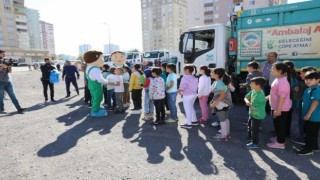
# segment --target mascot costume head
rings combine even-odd
[[[103,84],[107,84],[109,82],[102,77],[102,73],[100,68],[102,67],[104,63],[103,58],[103,53],[99,51],[89,51],[84,54],[84,61],[86,62],[87,66],[86,70],[86,74],[88,81],[88,86],[90,93],[92,97],[91,103],[92,105],[91,112],[91,116],[94,117],[103,117],[107,116],[107,113],[105,108],[104,107],[100,107],[103,97]]]
[[[110,67],[120,68],[124,68],[122,67],[127,66],[126,63],[126,56],[124,52],[120,51],[116,51],[112,53],[111,56],[112,66]]]

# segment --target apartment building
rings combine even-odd
[[[204,24],[206,25],[216,23],[222,23],[228,25],[230,25],[230,17],[233,13],[234,9],[234,0],[204,0],[204,9],[205,7],[204,14],[205,18],[204,20]]]
[[[40,50],[38,49],[43,49],[43,45],[42,36],[40,25],[40,16],[38,10],[30,9],[26,8],[27,24],[28,31],[29,37],[29,43],[30,49],[35,49]]]
[[[243,0],[243,4],[244,10],[254,9],[266,7],[270,6],[274,6],[286,4],[288,3],[288,0]]]
[[[200,26],[204,25],[204,21],[205,17],[204,13],[205,9],[204,4],[204,0],[188,0],[187,3],[188,23],[187,27],[191,27]]]
[[[90,50],[92,50],[92,48],[90,44],[83,44],[79,46],[79,55],[83,55],[85,53]]]
[[[187,29],[187,0],[141,0],[142,18],[143,40],[143,47],[144,51],[157,50],[173,50],[177,51],[179,48],[179,42],[180,34]]]
[[[55,53],[55,41],[54,32],[54,28],[53,24],[44,21],[40,21],[40,26],[41,31],[40,31],[42,39],[43,49],[48,50],[50,55],[54,55]]]
[[[119,45],[110,43],[111,44],[105,44],[104,47],[104,53],[107,54],[111,54],[112,52],[120,50],[120,46]]]
[[[2,0],[0,3],[0,49],[5,50],[7,58],[19,59],[23,63],[31,63],[36,60],[43,59],[43,57],[48,56],[48,51],[38,50],[30,50],[30,43],[28,30],[27,23],[27,19],[25,11],[24,0]]]

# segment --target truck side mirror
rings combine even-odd
[[[183,50],[183,41],[185,34],[184,32],[182,35],[181,33],[179,44],[179,51],[180,53],[184,53]]]

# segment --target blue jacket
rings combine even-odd
[[[78,78],[80,77],[80,75],[76,67],[72,65],[67,66],[69,65],[65,66],[64,65],[62,78],[66,77],[69,78],[74,78],[75,76],[76,73]]]

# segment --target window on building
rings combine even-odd
[[[251,1],[249,1],[249,5],[255,5],[255,1],[253,0]]]
[[[10,2],[10,0],[4,0],[2,1],[6,4],[9,4]]]
[[[24,2],[14,1],[13,2],[14,4],[24,6]]]
[[[214,2],[214,0],[205,0],[205,3],[210,3]]]
[[[12,27],[9,27],[7,28],[8,32],[14,32],[16,30]]]
[[[9,11],[11,11],[11,7],[5,6],[4,5],[4,10]]]
[[[205,18],[205,20],[212,19],[214,19],[214,16],[212,15],[206,15]]]
[[[233,8],[233,4],[229,3],[228,6],[229,9]]]
[[[13,20],[8,20],[7,18],[6,22],[8,23],[6,24],[11,26],[15,24]]]
[[[4,45],[4,41],[2,40],[0,40],[0,45]]]
[[[210,7],[206,7],[205,10],[207,13],[209,11],[213,11],[214,9],[214,7],[212,6],[208,6]]]

